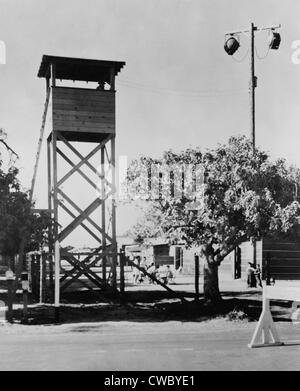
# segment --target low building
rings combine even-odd
[[[264,279],[271,276],[275,278],[275,280],[300,280],[300,240],[298,241],[294,239],[282,239],[284,238],[276,239],[265,238],[262,240],[256,242],[256,264],[260,265],[262,270],[263,278]],[[244,278],[246,269],[248,262],[253,262],[253,244],[249,242],[246,242],[241,245],[241,274]]]

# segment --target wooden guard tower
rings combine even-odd
[[[55,276],[55,300],[56,318],[58,319],[60,300],[60,292],[74,282],[87,283],[79,278],[83,276],[98,289],[116,289],[116,271],[117,255],[115,199],[114,201],[115,184],[115,78],[125,64],[124,62],[93,60],[50,56],[44,55],[37,76],[46,79],[47,94],[46,105],[52,103],[52,113],[51,130],[47,140],[48,164],[48,202],[49,210],[57,224],[54,233],[50,235],[50,250],[54,254]],[[93,253],[80,256],[61,251],[61,244],[79,225],[98,242],[99,248]],[[82,209],[70,194],[66,194],[62,186],[75,173],[80,175],[95,194],[94,200]],[[79,153],[79,143],[94,143],[93,149],[85,156]],[[71,222],[64,227],[60,220],[60,211],[61,207],[70,216]],[[59,158],[69,165],[70,170],[59,178]],[[99,83],[96,88],[77,88],[75,81]],[[74,87],[58,86],[57,80],[66,81],[74,81]],[[99,161],[100,171],[89,161],[99,153]],[[83,168],[87,168],[99,178],[94,182],[89,175],[85,173]],[[91,269],[97,265],[102,267],[102,278]],[[67,261],[71,269],[61,269],[61,260]],[[99,222],[90,216],[98,209]],[[109,266],[111,275],[108,282],[107,271]],[[62,151],[61,146],[68,150],[69,154]],[[74,154],[77,158],[76,163],[71,159]],[[110,212],[107,213],[107,204],[110,204]]]

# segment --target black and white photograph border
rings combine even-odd
[[[92,371],[101,373],[98,384],[105,388],[131,389],[161,387],[199,388],[201,373],[213,371],[233,372],[258,371],[286,372],[300,370],[300,166],[298,120],[300,93],[300,2],[296,0],[186,0],[0,0],[0,371],[72,371]]]

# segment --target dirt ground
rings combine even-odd
[[[202,281],[200,281],[200,291],[199,300],[195,300],[193,279],[188,276],[183,276],[170,286],[176,293],[172,294],[157,285],[151,284],[135,285],[128,283],[124,296],[114,297],[103,296],[103,301],[88,291],[74,291],[66,293],[61,297],[60,323],[126,321],[147,322],[164,322],[168,321],[199,322],[218,317],[224,317],[230,320],[244,320],[251,322],[258,320],[261,310],[261,289],[247,289],[244,280],[222,280],[219,285],[222,292],[223,302],[220,306],[211,308],[205,306],[202,297]],[[41,304],[32,302],[29,307],[29,315],[28,324],[52,324],[54,320],[54,308],[51,302]],[[281,301],[271,301],[271,308],[275,321],[291,321],[291,302]],[[14,323],[22,323],[22,295],[18,294],[17,302],[14,306]],[[5,300],[5,293],[1,291],[0,300]],[[278,282],[282,284],[291,284],[287,282]]]
[[[0,370],[42,370],[75,370],[120,371],[124,370],[149,371],[167,370],[176,371],[185,370],[204,371],[216,370],[229,371],[260,370],[277,371],[300,370],[300,324],[291,322],[292,303],[285,301],[271,301],[271,309],[280,337],[286,342],[285,346],[251,349],[247,345],[251,339],[261,312],[261,289],[246,289],[243,281],[222,281],[220,284],[223,300],[222,306],[212,308],[205,306],[202,297],[202,287],[201,283],[199,300],[195,300],[193,280],[184,277],[172,287],[178,297],[155,285],[128,285],[124,297],[97,299],[87,291],[70,292],[62,297],[60,312],[60,324],[54,324],[54,308],[52,303],[31,303],[29,307],[29,316],[28,325],[22,324],[22,304],[20,294],[14,308],[14,324],[0,323]],[[0,295],[0,300],[6,299],[3,291]],[[282,285],[292,283],[282,281]],[[0,315],[4,315],[3,306]]]
[[[216,371],[283,371],[300,370],[300,326],[289,322],[275,322],[280,336],[287,344],[283,346],[251,349],[247,347],[257,322],[239,321],[229,321],[225,318],[220,317],[202,322],[192,321],[139,322],[133,321],[82,322],[57,325],[33,325],[29,327],[17,324],[0,326],[0,370],[47,371],[51,370],[64,371],[112,371],[117,374],[117,371]],[[101,389],[101,383],[97,383]]]

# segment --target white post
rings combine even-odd
[[[58,317],[60,302],[60,249],[59,242],[57,239],[55,242],[54,249],[55,269],[55,311],[56,315],[55,316],[57,321],[58,321]]]
[[[276,345],[282,345],[283,343],[281,342],[274,323],[270,309],[270,301],[267,290],[268,288],[264,282],[263,286],[262,299],[262,312],[254,333],[250,343],[248,347],[252,348],[253,347]],[[274,341],[270,341],[271,338]],[[262,342],[260,341],[262,337]]]
[[[266,318],[271,318],[271,322],[272,322],[272,318],[270,310],[270,301],[267,297],[267,287],[264,283],[263,288],[263,292],[262,301],[263,299],[262,308],[262,315]],[[263,340],[263,344],[269,344],[270,340],[270,333],[268,325],[265,321],[263,327],[263,336],[262,334]]]
[[[42,299],[43,285],[43,264],[42,251],[40,254],[40,283],[39,296],[39,300],[40,304],[42,303]]]

